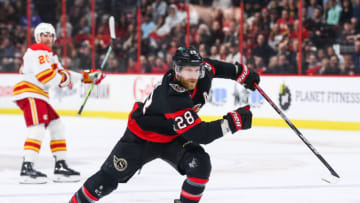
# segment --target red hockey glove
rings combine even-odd
[[[244,84],[245,88],[255,91],[254,83],[259,84],[260,80],[259,74],[250,69],[248,69],[246,65],[236,62],[235,64],[237,67],[240,73],[235,80],[241,84]]]
[[[251,128],[252,122],[252,113],[250,110],[250,106],[246,106],[237,109],[229,113],[226,115],[222,117],[227,120],[231,131],[233,133],[237,132],[239,130],[243,129],[247,129]]]
[[[59,87],[63,88],[64,87],[69,86],[71,82],[70,72],[66,69],[60,69],[62,70],[58,70],[58,72],[61,76],[62,77],[61,79],[61,83],[60,81]]]
[[[82,72],[83,76],[82,82],[85,83],[95,83],[96,85],[100,84],[103,79],[105,76],[105,74],[100,70],[96,69],[93,69],[89,70],[85,70]]]

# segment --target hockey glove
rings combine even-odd
[[[241,84],[244,84],[245,88],[255,91],[254,83],[259,84],[260,80],[259,74],[250,69],[248,69],[246,65],[236,62],[235,64],[237,67],[240,73],[235,80]]]
[[[105,76],[105,74],[100,70],[96,69],[92,69],[90,70],[85,70],[82,72],[83,76],[82,82],[85,83],[95,83],[97,86],[102,81]]]
[[[62,88],[70,85],[71,81],[70,75],[71,75],[69,71],[66,69],[61,69],[59,70],[58,71],[58,72],[61,76],[61,81],[59,85],[59,87],[61,87]]]
[[[228,125],[232,133],[234,133],[242,129],[247,129],[251,128],[252,122],[252,113],[250,110],[250,106],[246,106],[237,109],[229,113],[226,115],[222,117],[228,121]]]

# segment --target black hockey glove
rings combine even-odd
[[[237,67],[240,73],[235,80],[241,84],[244,84],[245,88],[249,89],[254,91],[255,89],[253,83],[259,84],[260,80],[258,73],[257,73],[251,69],[248,69],[246,65],[236,62],[235,64]]]
[[[227,120],[231,131],[233,133],[237,132],[239,130],[243,129],[247,129],[251,128],[252,122],[252,113],[250,110],[250,106],[246,106],[237,109],[229,113],[226,115],[222,117]]]

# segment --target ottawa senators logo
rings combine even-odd
[[[176,92],[182,93],[186,91],[187,90],[183,87],[177,84],[171,83],[169,84],[171,88],[172,87]]]
[[[125,170],[126,169],[128,165],[127,161],[123,158],[119,158],[115,155],[114,154],[113,160],[114,166],[116,170],[121,172]]]

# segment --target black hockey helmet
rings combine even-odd
[[[198,78],[202,78],[203,77],[205,73],[204,68],[202,65],[203,63],[203,59],[200,54],[195,48],[191,47],[187,48],[181,47],[179,47],[175,53],[173,57],[173,66],[176,72],[180,72],[183,66],[200,66],[201,70],[200,77]]]

